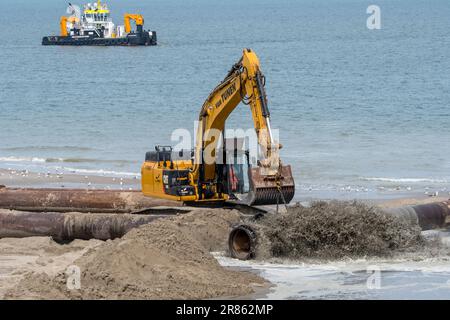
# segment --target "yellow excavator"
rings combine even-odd
[[[258,56],[250,49],[245,49],[241,58],[230,70],[223,81],[211,92],[201,108],[195,146],[194,150],[174,150],[168,146],[156,146],[154,151],[147,152],[141,171],[142,190],[144,195],[180,201],[190,205],[206,205],[230,202],[252,205],[287,204],[293,199],[295,187],[290,165],[282,165],[278,150],[282,147],[274,141],[270,124],[270,116],[265,89],[265,78],[261,70]],[[251,165],[249,157],[249,150],[244,147],[245,143],[236,138],[225,139],[225,123],[227,119],[241,101],[250,107],[258,144],[262,151],[261,159]]]

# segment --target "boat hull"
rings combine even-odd
[[[149,46],[156,45],[157,41],[156,32],[152,31],[151,34],[147,32],[135,33],[129,33],[126,37],[114,38],[105,38],[86,36],[80,36],[76,37],[72,36],[49,36],[43,37],[42,41],[42,45],[60,45],[83,46]]]

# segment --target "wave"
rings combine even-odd
[[[12,157],[0,157],[0,162],[38,162],[43,163],[47,162],[45,158],[31,157],[14,157],[10,156]]]
[[[448,183],[449,181],[450,180],[443,179],[423,178],[398,178],[378,177],[368,177],[366,178],[361,178],[361,180],[368,181],[388,182],[397,183]]]
[[[45,160],[47,161],[45,162],[56,162],[77,163],[105,163],[124,164],[132,163],[135,161],[127,160],[110,160],[104,159],[84,158],[49,158]]]
[[[95,149],[87,147],[73,146],[23,146],[19,147],[10,147],[0,148],[1,150],[8,151],[28,151],[32,150],[37,151],[76,151],[91,151],[95,150]]]
[[[7,157],[0,157],[0,162],[26,162],[49,163],[105,163],[124,164],[133,163],[133,161],[127,160],[109,160],[89,158],[52,158],[30,157],[19,157],[9,156]]]
[[[130,172],[120,172],[111,170],[97,169],[85,169],[75,168],[63,167],[59,169],[61,169],[65,171],[68,171],[72,173],[79,173],[97,175],[101,175],[122,176],[131,176],[135,177],[136,176],[140,176],[140,173]]]
[[[17,168],[24,168],[38,172],[50,172],[79,174],[118,177],[123,176],[127,176],[131,177],[140,176],[141,173],[121,171],[115,171],[113,167],[140,167],[138,166],[133,166],[136,161],[128,160],[113,160],[105,159],[83,158],[53,158],[31,157],[7,156],[5,157],[0,157],[0,164],[3,163],[5,165]],[[77,165],[88,166],[88,168],[78,168]],[[73,167],[69,165],[73,163]]]

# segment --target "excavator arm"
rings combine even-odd
[[[199,118],[199,125],[196,138],[195,159],[191,177],[194,181],[198,181],[198,190],[201,195],[202,183],[210,184],[217,182],[217,176],[216,163],[210,159],[215,159],[219,140],[217,136],[218,131],[223,134],[226,120],[236,107],[242,102],[249,105],[252,115],[254,126],[258,140],[258,145],[262,148],[263,157],[259,162],[258,168],[252,168],[249,174],[250,192],[245,203],[250,204],[266,204],[290,201],[294,194],[294,183],[290,166],[283,166],[280,161],[278,151],[280,147],[274,140],[270,124],[270,115],[264,85],[265,79],[260,67],[259,59],[251,49],[244,49],[242,58],[234,65],[225,78],[212,92],[208,97],[202,107]],[[209,162],[205,157],[209,157]]]
[[[125,31],[126,33],[130,33],[131,31],[131,25],[130,21],[132,20],[135,21],[138,30],[142,31],[142,28],[144,24],[144,19],[142,15],[136,14],[125,14],[124,17],[124,21]]]

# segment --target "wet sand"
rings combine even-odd
[[[55,173],[42,173],[30,172],[26,170],[14,170],[0,169],[0,185],[4,185],[13,188],[24,188],[28,187],[37,188],[72,188],[95,189],[101,189],[108,190],[112,189],[125,190],[140,190],[140,177],[120,176],[113,177],[107,176],[86,175]]]
[[[101,244],[103,241],[95,240],[91,240],[87,241],[79,240],[74,241],[70,244],[64,245],[57,244],[50,237],[32,237],[28,238],[18,239],[8,238],[0,239],[0,299],[3,299],[7,291],[13,289],[25,277],[30,274],[37,273],[44,273],[50,276],[54,276],[59,272],[66,269],[85,253]]]
[[[406,198],[394,199],[383,201],[376,201],[372,203],[376,204],[382,208],[392,208],[405,206],[412,205],[419,205],[432,203],[446,201],[450,199],[450,196],[428,196],[424,195],[419,197],[413,198]]]

